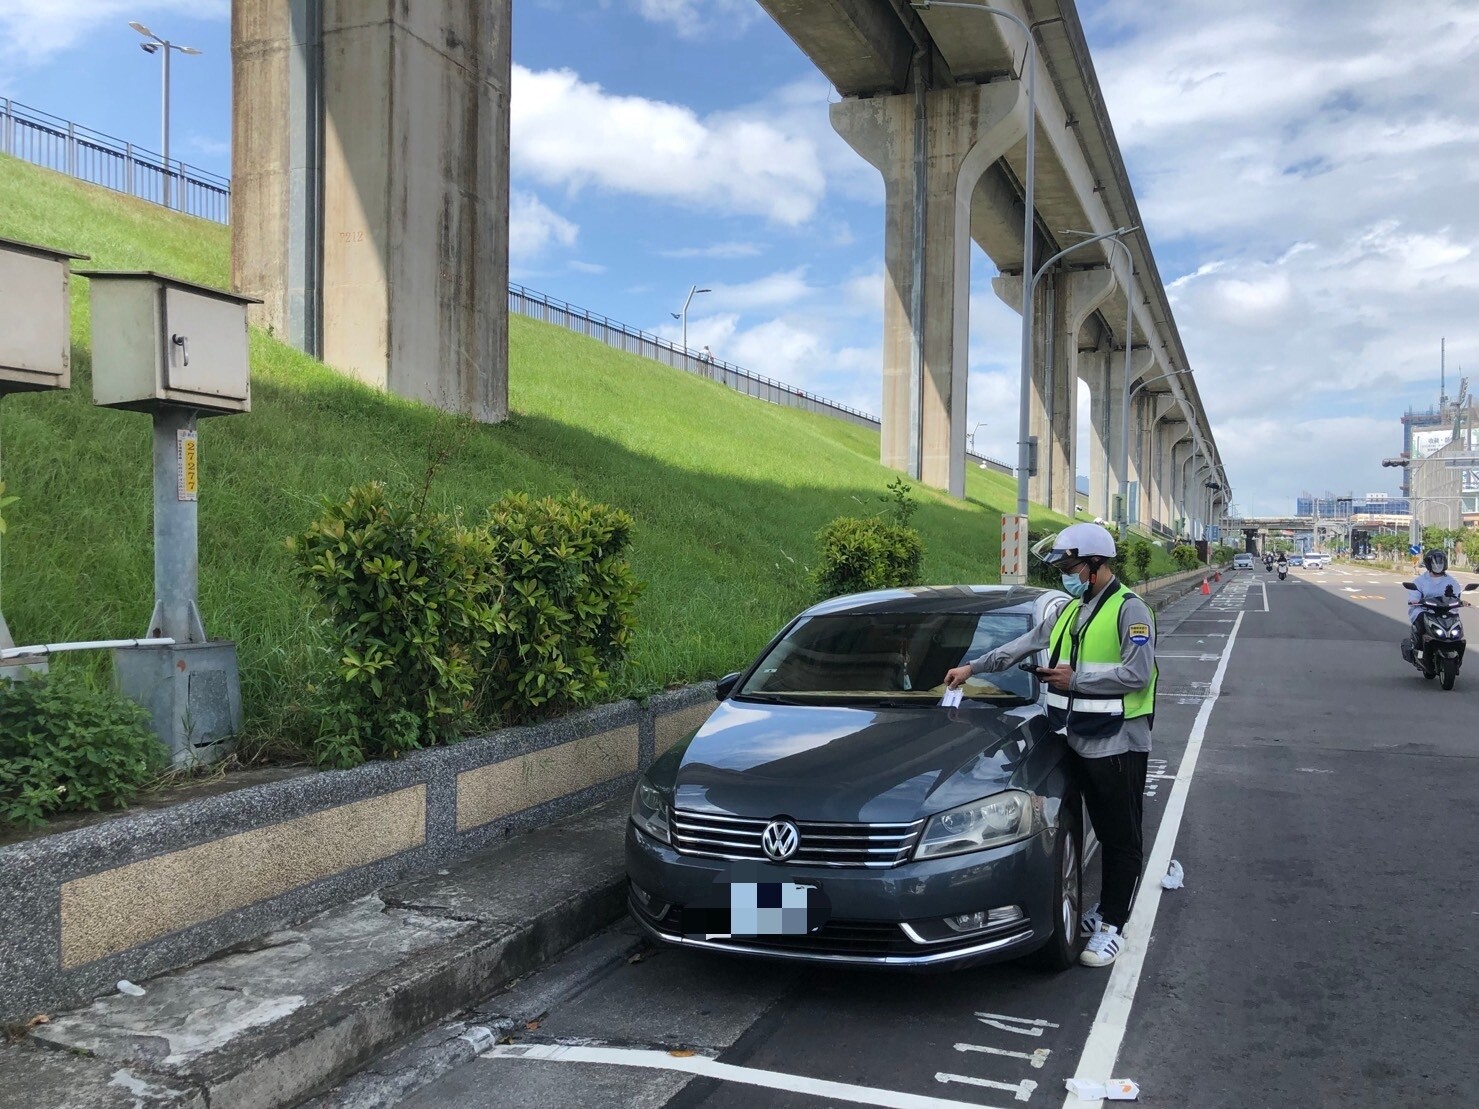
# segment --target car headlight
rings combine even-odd
[[[649,835],[665,844],[670,842],[667,803],[661,792],[644,777],[639,779],[633,793],[630,816],[635,825]]]
[[[918,860],[954,855],[1003,845],[1036,834],[1043,826],[1040,808],[1029,793],[1017,790],[1009,790],[935,815],[929,821],[913,857]]]

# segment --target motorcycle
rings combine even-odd
[[[1287,563],[1280,563],[1278,567],[1278,580],[1283,581],[1287,580],[1288,571],[1288,567]]]
[[[1468,606],[1450,589],[1442,596],[1423,599],[1420,603],[1422,611],[1413,625],[1413,637],[1402,644],[1402,656],[1423,674],[1425,679],[1439,678],[1444,691],[1453,689],[1466,649],[1465,635],[1458,609]],[[1463,593],[1479,590],[1479,582],[1464,586]],[[1404,588],[1416,591],[1415,582],[1403,582]]]

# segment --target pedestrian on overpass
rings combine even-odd
[[[1154,716],[1157,675],[1153,617],[1146,603],[1117,580],[1111,564],[1117,553],[1113,536],[1102,525],[1077,523],[1034,547],[1035,554],[1059,571],[1071,600],[1049,619],[1017,638],[946,674],[947,688],[958,688],[973,674],[1002,671],[1039,650],[1049,651],[1049,666],[1036,671],[1049,688],[1046,699],[1050,725],[1066,737],[1078,786],[1102,850],[1102,894],[1099,904],[1084,915],[1081,931],[1088,939],[1079,961],[1092,968],[1110,965],[1117,958],[1143,866],[1143,801]]]

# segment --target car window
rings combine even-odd
[[[790,698],[822,701],[883,699],[928,702],[943,695],[945,672],[1023,634],[1030,628],[1029,616],[1009,613],[915,613],[907,614],[841,614],[803,618],[764,656],[737,695],[784,695]],[[974,676],[963,689],[965,700],[981,702],[1032,698],[1036,694],[1034,678],[1013,668],[1002,673]]]

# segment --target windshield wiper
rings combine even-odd
[[[763,703],[790,705],[803,705],[813,703],[811,701],[781,694],[760,692],[746,692],[733,695],[733,699]]]

